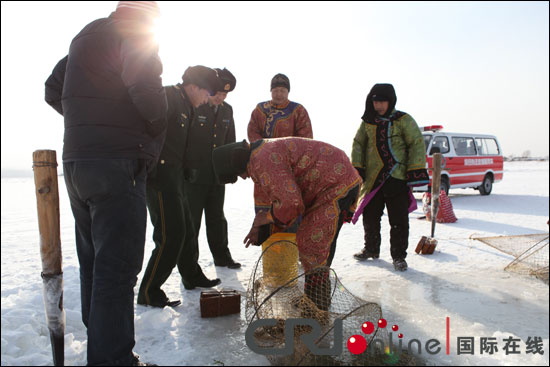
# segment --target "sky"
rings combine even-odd
[[[162,15],[158,27],[158,37],[163,68],[163,85],[177,84],[188,65],[203,65],[229,69],[237,78],[236,88],[225,100],[233,106],[237,139],[245,139],[250,116],[257,103],[270,100],[270,80],[276,73],[284,73],[289,77],[291,86],[289,99],[304,105],[310,115],[315,139],[329,142],[350,154],[353,138],[360,124],[368,92],[375,83],[392,83],[396,89],[398,110],[408,113],[422,126],[441,123],[446,131],[497,135],[505,156],[523,154],[528,150],[532,156],[549,156],[549,2],[202,2],[159,2]],[[44,84],[58,60],[67,54],[71,40],[85,25],[114,11],[118,2],[1,2],[1,126],[2,170],[32,170],[32,151],[40,149],[55,149],[60,163],[63,143],[63,118],[44,102]]]

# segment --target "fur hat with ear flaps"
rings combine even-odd
[[[213,150],[212,157],[214,169],[216,175],[220,183],[224,184],[229,183],[233,183],[237,181],[238,176],[246,172],[247,165],[249,161],[251,152],[250,153],[250,148],[246,140],[224,145]]]
[[[397,101],[395,90],[392,84],[375,84],[372,88],[367,97],[366,102],[366,106],[364,115],[362,117],[363,121],[372,123],[377,115],[373,105],[373,100],[380,101],[388,101],[389,103],[388,109],[383,117],[387,117],[391,114],[395,107]]]

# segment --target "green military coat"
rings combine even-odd
[[[206,104],[201,106],[196,109],[196,113],[189,129],[189,134],[185,157],[185,176],[187,182],[197,184],[219,184],[214,172],[212,160],[212,152],[216,147],[235,142],[235,129],[232,106],[224,102],[217,107]]]
[[[165,143],[160,155],[159,162],[162,165],[167,164],[171,166],[178,167],[183,169],[185,161],[185,157],[189,128],[195,112],[194,108],[186,95],[182,85],[179,84],[165,87],[168,104],[167,119],[167,130]]]

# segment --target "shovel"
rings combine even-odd
[[[434,153],[432,159],[432,185],[431,208],[431,237],[422,236],[415,250],[416,254],[433,254],[434,251],[437,245],[437,241],[434,237],[436,220],[440,204],[440,198],[441,168],[442,157],[440,153]]]

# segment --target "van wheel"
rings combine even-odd
[[[445,194],[448,196],[449,191],[450,187],[449,181],[447,177],[445,176],[443,176],[441,177],[440,190],[444,190]]]
[[[479,191],[481,195],[488,195],[490,194],[492,190],[492,186],[493,182],[491,177],[488,175],[486,175],[483,180],[482,185],[478,187]]]

